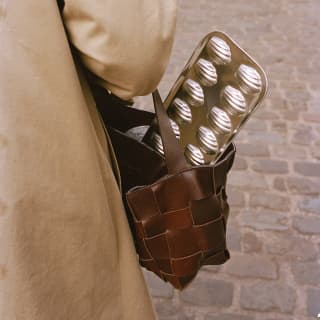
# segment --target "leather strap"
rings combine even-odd
[[[172,129],[169,118],[163,104],[158,90],[157,89],[152,93],[155,110],[160,133],[162,139],[164,150],[166,163],[169,174],[173,174],[178,172],[184,169],[192,167],[187,162],[183,153],[180,145]]]

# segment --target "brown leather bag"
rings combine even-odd
[[[125,106],[115,100],[110,100],[110,96],[103,90],[95,87],[94,93],[98,107],[108,130],[118,161],[122,178],[123,191],[123,198],[140,263],[144,267],[158,275],[162,279],[169,282],[176,288],[182,290],[196,275],[202,265],[214,265],[221,264],[229,259],[229,253],[226,247],[226,227],[229,211],[225,189],[227,174],[233,163],[235,152],[235,148],[232,143],[215,165],[208,165],[192,166],[187,163],[181,148],[172,130],[167,114],[157,90],[153,94],[154,104],[165,153],[165,160],[161,155],[145,144],[128,136],[126,132],[130,127],[150,124],[155,115],[151,113]]]

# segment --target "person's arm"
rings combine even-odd
[[[125,100],[141,95],[146,95],[154,90],[162,77],[168,62],[172,46],[176,21],[176,0],[119,0],[115,1],[109,0],[97,0],[93,1],[81,0],[66,0],[63,16],[68,33],[72,43],[76,47],[85,66],[98,77],[98,82],[114,94]]]

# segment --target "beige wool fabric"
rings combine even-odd
[[[101,84],[123,99],[129,99],[134,96],[145,95],[153,91],[157,86],[166,68],[171,48],[175,26],[176,8],[175,0],[116,0],[96,0],[92,1],[82,0],[67,0],[63,15],[72,42],[79,51],[83,62],[88,68],[98,76]]]
[[[156,318],[152,303],[138,262],[116,179],[118,174],[112,148],[108,141],[81,68],[73,60],[56,2],[52,0],[0,0],[0,320],[151,320]],[[128,1],[94,0],[66,0],[66,9],[63,16],[69,35],[85,66],[97,75],[97,80],[106,88],[123,98],[128,99],[136,95],[150,93],[158,84],[167,64],[172,44],[175,24],[176,8],[173,0],[132,0]]]

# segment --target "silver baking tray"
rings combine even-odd
[[[189,163],[196,165],[215,163],[219,157],[232,141],[260,103],[265,96],[268,84],[265,73],[255,60],[248,55],[239,45],[226,34],[218,31],[214,31],[205,36],[196,48],[164,101],[164,105],[171,120],[172,127]],[[142,139],[163,155],[162,141],[155,121]]]

